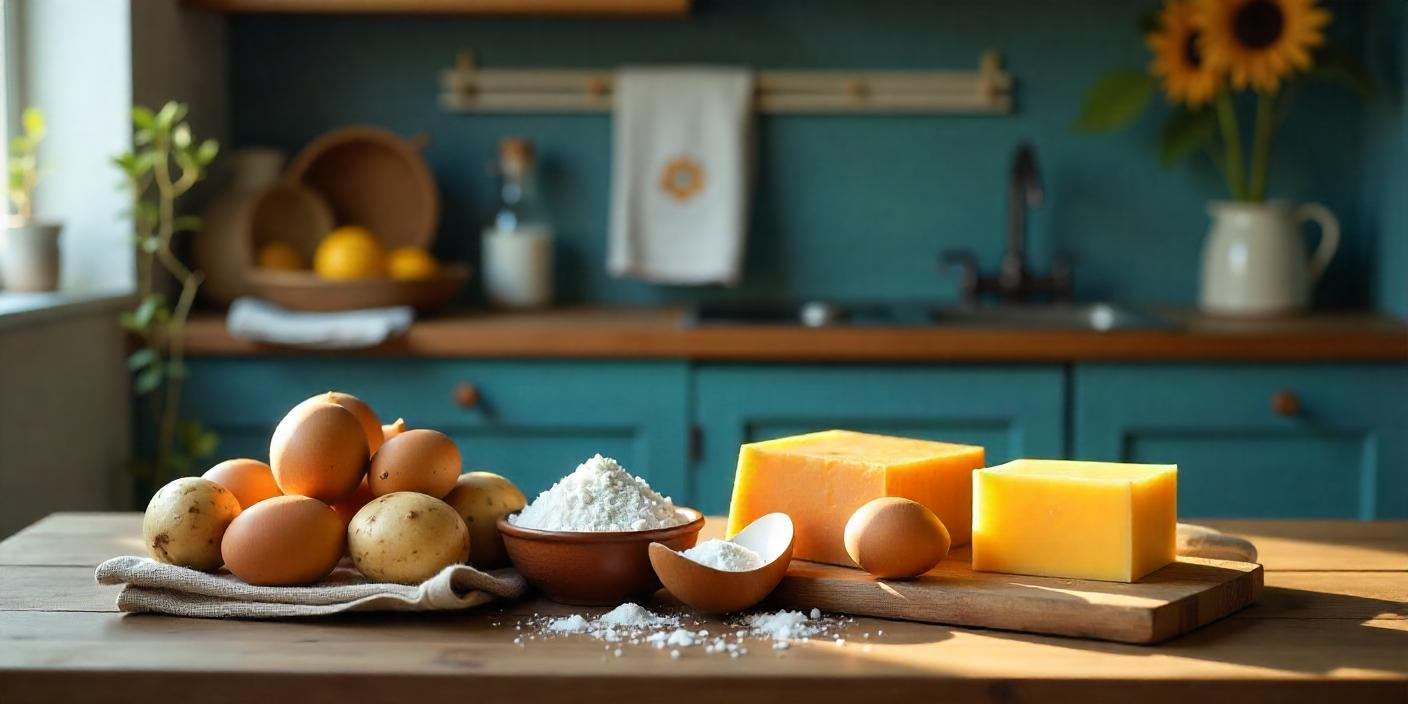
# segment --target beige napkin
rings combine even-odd
[[[227,572],[207,573],[135,556],[123,556],[107,560],[97,567],[96,578],[99,585],[125,584],[117,600],[119,611],[141,613],[145,612],[204,618],[278,618],[320,616],[348,612],[462,610],[482,605],[497,599],[515,599],[526,592],[525,580],[512,568],[485,572],[466,565],[452,565],[418,586],[369,582],[346,562],[320,583],[306,587],[265,587],[248,585]]]

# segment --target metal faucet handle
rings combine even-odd
[[[951,249],[941,252],[939,267],[941,273],[947,273],[956,269],[960,272],[960,293],[962,300],[965,304],[976,302],[979,291],[979,274],[976,255],[970,250],[964,249]]]

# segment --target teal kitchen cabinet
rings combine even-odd
[[[984,445],[990,464],[1021,456],[1058,457],[1064,454],[1065,414],[1065,371],[1059,366],[871,366],[720,365],[699,367],[694,378],[694,413],[700,439],[691,496],[705,512],[727,512],[740,443],[833,428],[840,428]]]
[[[218,456],[267,459],[270,434],[280,418],[298,401],[329,388],[349,392],[368,402],[387,423],[403,416],[410,427],[435,428],[453,437],[463,453],[465,470],[484,468],[510,476],[531,498],[596,452],[612,456],[666,494],[683,496],[686,490],[689,427],[687,419],[688,365],[668,362],[443,361],[391,359],[261,358],[253,359],[199,359],[191,361],[186,394],[186,411],[222,434]]]
[[[1288,517],[1387,518],[1408,516],[1408,365],[1176,365],[1099,364],[1075,366],[1073,389],[1073,453],[1087,459],[1179,464],[1179,514],[1186,517]]]

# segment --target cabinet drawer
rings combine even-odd
[[[297,401],[329,388],[347,391],[366,401],[388,422],[403,416],[410,427],[431,427],[454,437],[463,453],[466,471],[483,468],[505,474],[515,480],[530,498],[596,452],[615,457],[661,491],[686,500],[687,366],[681,363],[660,363],[279,359],[193,360],[186,395],[188,412],[222,433],[220,455],[267,458],[269,435],[281,416]]]
[[[1091,459],[1179,464],[1179,515],[1190,517],[1402,517],[1408,512],[1408,367],[1397,365],[1318,366],[1314,365],[1189,365],[1183,366],[1087,365],[1076,367],[1074,389],[1074,447],[1076,455]]]
[[[996,367],[944,367],[848,366],[712,366],[701,368],[695,376],[696,421],[705,433],[692,490],[705,511],[727,512],[740,443],[833,428],[839,428],[982,445],[991,464],[1022,456],[1059,457],[1064,451],[1064,371],[1058,366]]]

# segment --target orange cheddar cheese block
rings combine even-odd
[[[974,473],[973,502],[972,565],[974,570],[1064,578],[1132,582],[1176,560],[1176,466],[1096,462],[1022,459]]]
[[[832,430],[742,445],[740,451],[728,522],[728,537],[732,537],[754,520],[773,511],[787,513],[796,525],[794,558],[853,566],[843,543],[844,526],[854,512],[872,499],[892,496],[910,499],[926,506],[946,525],[955,546],[969,543],[971,518],[971,472],[984,465],[984,451],[981,447],[836,430]]]

